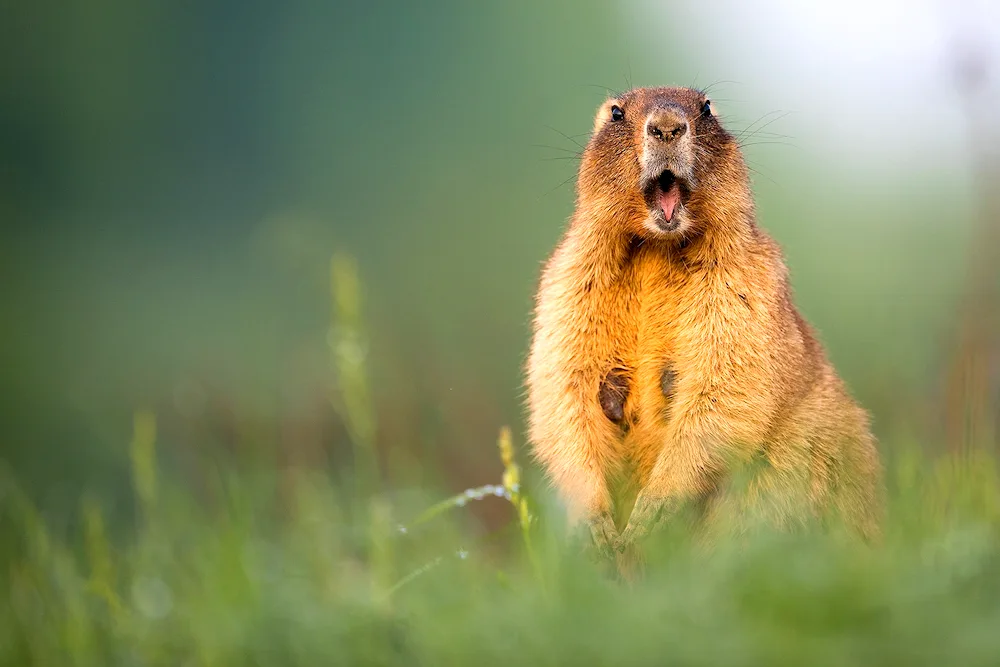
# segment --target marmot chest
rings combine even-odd
[[[689,386],[698,386],[706,373],[714,373],[740,363],[737,358],[750,358],[755,355],[739,351],[746,345],[742,338],[761,339],[759,325],[746,297],[742,273],[688,264],[664,252],[641,248],[633,255],[621,285],[628,291],[630,308],[623,322],[628,331],[626,349],[621,350],[621,365],[628,370],[631,380],[628,400],[624,411],[626,420],[634,422],[661,421],[669,412],[669,406],[680,383]]]
[[[628,397],[623,408],[624,425],[628,428],[643,422],[661,421],[667,414],[678,375],[675,360],[678,344],[683,341],[678,328],[682,321],[689,287],[683,273],[662,253],[641,250],[632,257],[621,286],[628,291],[630,308],[623,322],[628,331],[622,340],[627,341],[625,348],[619,351],[622,367],[628,370]]]
[[[630,349],[622,351],[626,365],[635,372],[668,361],[671,352],[677,344],[678,332],[690,288],[684,275],[667,256],[660,252],[644,251],[640,248],[631,259],[623,285],[630,295],[630,311],[625,319],[625,325],[629,330]]]

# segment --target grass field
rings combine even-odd
[[[994,665],[1000,648],[1000,484],[991,457],[929,462],[913,455],[890,468],[893,494],[885,543],[871,550],[819,534],[791,536],[756,533],[739,545],[723,545],[709,553],[689,545],[682,527],[656,542],[650,577],[634,588],[617,583],[565,542],[540,506],[513,512],[510,529],[486,536],[463,519],[466,502],[526,502],[509,467],[498,483],[437,505],[419,505],[419,494],[401,494],[366,503],[342,493],[323,476],[299,477],[281,503],[277,479],[219,476],[210,510],[184,490],[156,478],[149,416],[140,418],[132,451],[138,512],[136,529],[119,540],[109,538],[99,506],[81,501],[82,538],[74,543],[54,538],[8,475],[2,481],[5,595],[0,606],[0,645],[4,665],[571,664],[838,665],[843,664]]]

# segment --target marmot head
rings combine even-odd
[[[626,226],[633,233],[642,237],[679,238],[695,233],[736,197],[742,199],[746,186],[746,172],[737,142],[720,124],[711,101],[701,91],[685,88],[644,88],[632,90],[605,102],[597,112],[593,133],[582,158],[577,186],[580,203],[609,219]]]

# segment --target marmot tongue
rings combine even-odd
[[[680,198],[680,190],[678,185],[674,183],[667,192],[659,191],[657,195],[658,201],[665,218],[669,223]]]

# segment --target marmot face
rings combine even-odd
[[[701,91],[684,88],[650,88],[632,90],[603,104],[596,115],[593,134],[584,153],[578,180],[578,195],[584,205],[609,214],[609,218],[625,224],[633,234],[643,237],[683,237],[697,231],[698,225],[707,223],[699,217],[700,204],[711,199],[718,164],[731,160],[741,160],[735,139],[718,123],[713,105]]]

